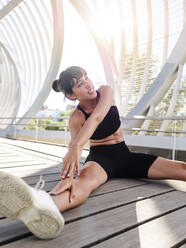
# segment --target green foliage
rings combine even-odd
[[[38,119],[38,123],[37,124],[37,120],[33,120],[35,119],[31,120],[30,124],[29,124],[23,129],[28,130],[36,130],[34,129],[43,130],[51,130],[62,131],[69,130],[68,125],[69,120],[67,119],[63,119],[56,121],[51,120],[53,119]],[[61,113],[60,117],[70,117],[70,116],[74,110],[75,109],[72,109],[66,112]],[[55,119],[57,119],[56,116]]]
[[[48,124],[47,122],[48,126],[47,124],[44,129],[47,130],[54,130],[61,131],[65,131],[67,123],[66,124],[66,120],[55,122],[57,121],[54,121],[50,120]]]
[[[59,116],[64,117],[70,117],[72,113],[74,110],[74,108],[66,112],[61,113],[61,115]]]
[[[35,120],[31,120],[30,124],[26,125],[24,128],[24,130],[35,130],[34,124],[35,126]]]

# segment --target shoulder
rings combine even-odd
[[[113,88],[109,85],[104,85],[100,86],[100,88],[98,90],[100,93],[109,92],[113,94]]]
[[[82,111],[80,111],[77,107],[72,113],[70,118],[69,121],[69,127],[82,126],[85,121],[84,115],[83,115]]]
[[[103,85],[97,90],[100,94],[100,98],[104,99],[104,98],[108,100],[109,100],[110,103],[111,101],[111,105],[115,104],[114,101],[114,92],[113,88],[109,85]]]

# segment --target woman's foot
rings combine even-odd
[[[24,222],[25,224],[32,233],[39,238],[44,239],[51,239],[57,237],[61,232],[63,228],[64,224],[64,220],[59,210],[49,194],[42,190],[38,190],[33,188],[28,185],[20,178],[8,173],[4,172],[0,172],[0,214],[6,217],[13,219],[18,219]]]

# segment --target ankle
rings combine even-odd
[[[52,195],[50,195],[53,201],[59,210],[60,212],[61,210],[61,204],[59,202],[57,197]]]

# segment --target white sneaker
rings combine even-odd
[[[42,190],[38,190],[33,188],[28,185],[20,178],[8,173],[4,172],[0,172],[0,214],[6,217],[13,219],[18,219],[24,222],[25,224],[32,233],[39,238],[44,239],[51,239],[57,237],[61,232],[63,228],[64,224],[64,220],[59,210],[49,194]]]

